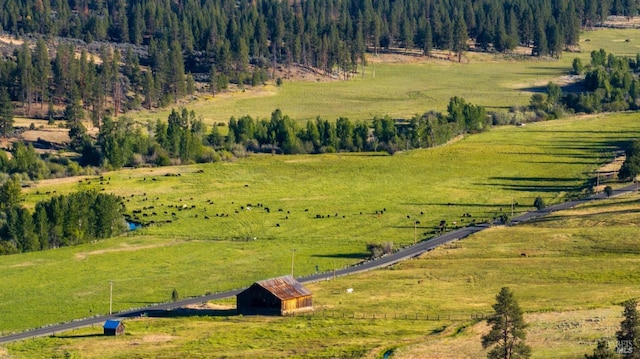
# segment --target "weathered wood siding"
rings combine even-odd
[[[282,301],[281,311],[281,315],[287,315],[304,312],[312,311],[313,309],[312,296],[307,296],[303,297],[295,298],[288,300]]]

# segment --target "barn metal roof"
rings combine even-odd
[[[104,325],[103,328],[106,329],[117,329],[121,322],[116,320],[107,320]]]
[[[287,300],[312,295],[312,293],[294,278],[290,275],[259,281],[255,283],[268,291],[281,300]]]

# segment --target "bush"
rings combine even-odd
[[[604,193],[605,193],[607,197],[609,197],[613,194],[613,190],[611,186],[606,186],[604,189]]]
[[[536,209],[540,210],[546,207],[544,200],[539,196],[535,198],[533,205]]]

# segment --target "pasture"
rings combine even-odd
[[[524,225],[513,227],[496,227],[390,268],[308,285],[314,293],[315,315],[290,318],[234,316],[230,299],[209,306],[177,311],[160,316],[126,320],[127,334],[117,338],[100,336],[100,327],[85,328],[51,337],[32,340],[7,345],[8,353],[17,357],[47,357],[80,355],[85,358],[152,357],[175,358],[197,356],[238,358],[252,356],[264,358],[293,357],[380,358],[388,349],[394,349],[394,358],[464,358],[484,356],[479,337],[487,330],[483,322],[470,319],[473,314],[489,314],[496,294],[503,285],[511,287],[525,312],[525,319],[530,324],[527,341],[533,348],[533,358],[576,358],[592,351],[597,339],[604,338],[612,342],[621,318],[620,301],[639,296],[640,245],[636,240],[640,195],[635,195],[595,202]],[[345,288],[353,288],[353,293],[346,293]],[[526,259],[520,256],[521,251],[527,253]]]
[[[312,120],[318,116],[331,120],[344,117],[354,120],[367,120],[377,116],[389,115],[393,118],[407,118],[432,110],[444,112],[450,98],[454,96],[462,97],[469,102],[492,109],[528,105],[532,94],[544,90],[549,81],[565,84],[574,58],[579,56],[587,65],[590,52],[602,48],[619,55],[635,56],[640,51],[636,30],[607,29],[586,31],[581,34],[580,52],[565,52],[560,59],[540,59],[479,53],[467,53],[465,62],[459,63],[423,57],[386,55],[370,56],[362,78],[362,68],[350,81],[330,80],[311,76],[307,81],[285,80],[280,88],[271,83],[244,91],[231,90],[213,97],[206,95],[186,105],[202,117],[205,123],[226,122],[233,116],[237,118],[246,114],[256,118],[269,118],[272,111],[278,108],[295,120]],[[142,122],[165,120],[170,112],[170,108],[165,110],[132,112],[127,115]]]
[[[490,219],[502,213],[527,211],[537,196],[552,204],[588,191],[594,180],[593,169],[612,159],[621,144],[640,135],[636,113],[573,118],[518,127],[501,127],[442,147],[387,156],[378,154],[344,154],[309,156],[253,156],[228,163],[161,168],[129,169],[105,174],[102,180],[96,177],[42,181],[26,191],[26,206],[50,196],[88,188],[123,195],[129,214],[152,225],[124,236],[72,248],[0,257],[0,269],[4,275],[0,285],[0,332],[9,332],[108,312],[109,281],[114,281],[114,311],[170,300],[173,287],[184,297],[248,286],[252,281],[290,273],[293,253],[296,276],[352,265],[366,257],[365,244],[391,242],[397,247],[414,242],[414,224],[418,241],[429,237],[442,219],[451,227]],[[318,308],[354,314],[368,311],[390,316],[405,307],[408,315],[417,311],[468,315],[487,311],[501,285],[511,285],[531,319],[541,316],[535,327],[543,338],[552,333],[568,354],[575,356],[593,349],[578,342],[584,337],[592,341],[603,331],[597,328],[568,343],[566,332],[557,332],[558,322],[543,316],[547,310],[576,310],[586,319],[601,315],[591,311],[619,312],[610,305],[639,294],[628,283],[636,283],[636,245],[631,238],[635,228],[626,215],[638,212],[631,204],[612,202],[618,214],[599,213],[605,206],[590,208],[597,215],[574,215],[521,227],[499,228],[393,268],[313,285]],[[631,30],[600,30],[583,34],[582,53],[565,53],[560,61],[515,61],[475,53],[465,65],[434,60],[391,63],[370,62],[365,77],[346,82],[285,82],[282,87],[224,94],[187,105],[209,123],[226,121],[232,116],[266,117],[276,108],[297,119],[346,117],[365,120],[377,114],[403,118],[432,109],[443,111],[450,97],[456,95],[477,104],[500,108],[528,104],[531,93],[566,74],[575,55],[587,59],[590,49],[604,48],[619,54],[637,53]],[[132,335],[117,339],[141,357],[153,357],[160,353],[198,353],[207,348],[229,348],[228,356],[343,356],[375,352],[402,344],[398,357],[416,357],[424,344],[434,351],[439,342],[465,346],[465,338],[477,345],[482,327],[433,321],[409,322],[373,320],[250,318],[225,317],[203,318],[141,319],[127,323]],[[48,338],[8,345],[11,355],[30,357],[65,356],[64,350],[88,357],[117,356],[110,341],[92,336],[96,329],[85,329],[64,338]],[[166,119],[167,111],[129,113],[139,121]],[[287,339],[279,353],[264,351],[279,336]],[[354,297],[344,295],[345,287],[355,287]],[[518,258],[522,251],[532,254],[528,258]],[[271,322],[268,331],[262,321]]]
[[[102,181],[97,178],[42,181],[26,191],[26,204],[30,205],[51,195],[91,188],[123,196],[129,213],[154,224],[121,237],[74,247],[20,255],[0,257],[0,268],[5,275],[0,285],[0,308],[5,315],[0,323],[0,331],[15,331],[108,311],[109,280],[114,281],[114,311],[170,300],[171,289],[176,288],[181,296],[190,296],[247,286],[253,281],[290,273],[293,251],[296,276],[338,268],[358,262],[367,256],[365,244],[391,242],[397,247],[413,243],[416,232],[418,241],[430,237],[440,221],[445,220],[451,228],[475,221],[489,220],[502,213],[510,214],[511,203],[516,203],[514,214],[531,209],[535,197],[540,196],[550,205],[587,190],[593,181],[593,170],[603,163],[612,160],[618,145],[639,135],[635,113],[575,118],[518,127],[502,127],[437,148],[401,153],[391,156],[371,154],[349,154],[294,156],[258,155],[227,163],[166,168],[129,169],[105,174]]]

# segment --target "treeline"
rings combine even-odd
[[[628,146],[625,150],[626,156],[625,160],[617,176],[622,180],[626,180],[635,179],[640,173],[640,140],[636,140],[631,143]]]
[[[155,127],[144,129],[126,117],[114,123],[107,118],[96,141],[79,130],[71,141],[78,144],[76,148],[82,155],[81,164],[116,169],[123,166],[164,165],[198,162],[213,162],[243,155],[248,151],[289,154],[374,151],[385,151],[393,153],[399,150],[429,147],[442,144],[463,133],[484,131],[489,125],[490,119],[482,107],[467,103],[463,99],[455,97],[450,100],[447,114],[429,112],[408,120],[395,120],[389,117],[374,118],[370,125],[363,121],[352,122],[347,118],[340,118],[334,122],[319,118],[302,125],[276,109],[269,119],[254,119],[249,116],[230,119],[227,131],[222,131],[221,126],[215,125],[208,131],[202,121],[191,111],[184,109],[180,111],[172,110],[167,122],[158,120]]]
[[[569,93],[561,97],[565,106],[578,112],[590,113],[594,112],[634,110],[638,109],[638,100],[640,96],[640,84],[639,80],[640,68],[640,53],[633,58],[629,57],[616,56],[601,49],[597,51],[591,51],[591,63],[581,71],[581,65],[578,59],[574,61],[574,72],[578,74],[584,73],[583,87],[590,93]]]
[[[51,154],[47,154],[39,155],[31,144],[26,144],[20,140],[13,143],[9,153],[11,154],[10,158],[4,150],[0,150],[0,183],[6,181],[10,175],[14,175],[18,176],[24,180],[34,180],[82,175],[92,175],[98,172],[89,168],[84,168],[77,162],[65,156],[59,156]]]
[[[549,114],[553,117],[557,117],[565,111],[580,113],[611,112],[629,110],[636,110],[640,108],[640,53],[634,57],[626,57],[616,56],[601,49],[597,51],[592,51],[590,64],[584,66],[578,57],[573,62],[573,71],[575,75],[581,75],[585,77],[579,83],[585,91],[563,93],[561,87],[552,83],[547,86],[547,94],[533,94],[531,101],[531,108]]]
[[[89,118],[99,127],[105,115],[118,115],[128,110],[144,107],[165,106],[195,91],[195,81],[191,75],[185,75],[183,57],[179,46],[152,48],[148,60],[153,62],[144,71],[138,56],[130,47],[122,54],[117,48],[102,46],[98,54],[89,54],[85,48],[81,49],[71,44],[58,44],[54,52],[41,37],[32,50],[27,41],[14,52],[13,56],[4,58],[0,57],[0,108],[3,113],[12,106],[11,101],[20,102],[23,115],[29,117],[35,112],[42,113],[51,120],[62,118],[73,121]],[[10,132],[11,127],[6,124],[9,120],[3,120],[2,136]],[[0,120],[8,116],[1,116]],[[64,110],[58,110],[62,106]]]
[[[277,0],[159,1],[136,0],[127,2],[120,0],[96,1],[2,0],[0,22],[2,29],[18,36],[37,33],[39,40],[32,52],[26,45],[0,63],[0,88],[5,87],[13,100],[23,102],[28,115],[32,103],[80,104],[99,120],[107,108],[115,115],[128,108],[164,106],[194,91],[194,74],[201,74],[199,81],[208,83],[211,92],[224,90],[231,81],[241,86],[263,84],[276,67],[296,64],[318,68],[328,73],[340,73],[347,77],[361,64],[365,64],[365,52],[400,48],[429,54],[433,49],[450,50],[461,56],[471,39],[479,48],[489,51],[506,52],[519,45],[531,47],[533,54],[559,56],[565,47],[578,44],[580,26],[592,26],[601,22],[610,14],[634,16],[638,9],[637,0],[580,0],[558,1],[520,0],[346,0],[285,2]],[[100,50],[97,62],[80,48],[60,43],[50,50],[39,35],[69,37],[87,41],[107,41],[124,45]]]
[[[97,138],[90,137],[81,122],[70,123],[70,149],[80,154],[77,161],[48,154],[39,157],[32,145],[16,142],[12,145],[10,157],[0,150],[0,174],[18,176],[25,180],[32,180],[82,174],[94,174],[103,169],[118,169],[122,167],[161,166],[199,162],[205,163],[231,159],[235,156],[244,156],[248,151],[289,154],[372,151],[385,151],[392,153],[401,150],[430,147],[442,144],[461,134],[484,131],[492,122],[483,107],[467,103],[463,98],[453,97],[449,102],[447,114],[428,112],[407,120],[399,120],[388,117],[377,117],[369,122],[359,121],[353,122],[347,118],[339,118],[336,122],[318,118],[303,125],[276,109],[269,119],[256,119],[246,116],[237,119],[231,118],[226,131],[220,123],[209,129],[195,113],[186,109],[173,110],[166,121],[157,120],[155,125],[141,125],[126,117],[121,117],[117,122],[105,116]]]
[[[136,0],[132,1],[115,0],[99,1],[4,0],[0,23],[3,29],[14,34],[33,33],[76,38],[86,41],[106,41],[139,45],[159,41],[169,45],[176,40],[187,57],[201,52],[220,69],[230,65],[241,65],[251,59],[264,58],[282,63],[295,62],[331,69],[329,64],[354,63],[367,47],[375,49],[393,47],[416,48],[428,50],[429,46],[454,50],[454,42],[469,38],[502,52],[518,44],[529,46],[536,42],[542,51],[544,39],[548,44],[576,44],[580,26],[594,26],[610,15],[635,16],[638,10],[637,0],[582,0],[560,1],[516,0],[315,0],[288,2],[273,0],[161,1]]]
[[[0,254],[10,254],[48,249],[79,244],[99,239],[108,238],[119,234],[126,230],[126,223],[123,216],[124,206],[120,198],[114,195],[99,193],[94,191],[80,192],[64,196],[56,196],[46,201],[38,202],[33,213],[20,205],[20,181],[17,177],[13,177],[0,188],[0,196],[3,200],[0,204]]]
[[[430,147],[445,143],[454,137],[463,133],[483,131],[490,123],[484,108],[467,103],[461,98],[455,97],[450,100],[448,107],[448,114],[429,112],[408,120],[395,120],[387,116],[373,118],[371,128],[363,121],[352,122],[347,118],[340,118],[333,122],[318,118],[314,121],[309,121],[303,126],[277,110],[273,112],[270,119],[254,120],[249,115],[236,120],[231,118],[227,136],[221,136],[218,129],[214,127],[208,139],[210,144],[216,148],[224,147],[231,148],[239,144],[245,150],[256,152],[278,152],[288,154],[319,153],[343,151],[347,152],[378,151],[382,150],[391,153],[401,150]]]

